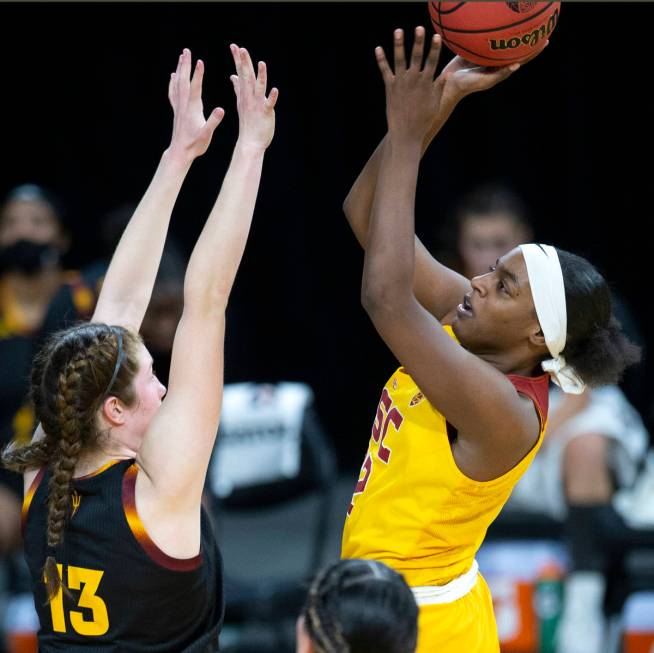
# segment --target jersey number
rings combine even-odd
[[[403,421],[403,417],[399,410],[392,404],[392,400],[386,388],[384,388],[377,410],[375,419],[373,424],[371,436],[375,443],[379,444],[377,452],[377,456],[383,463],[388,464],[392,452],[390,448],[385,446],[384,442],[390,423],[398,432]],[[363,492],[366,487],[372,472],[373,462],[373,458],[369,452],[363,464],[361,472],[362,475],[356,484],[351,503],[348,509],[347,514],[351,513],[354,503],[354,496]]]
[[[69,610],[69,616],[70,624],[76,633],[86,636],[99,636],[105,634],[109,628],[108,614],[105,602],[95,594],[104,573],[103,571],[67,565],[67,588],[81,590],[77,607],[90,609],[93,617],[87,621],[83,612],[76,610]],[[55,597],[51,600],[50,605],[52,617],[53,631],[62,633],[66,633],[66,624],[63,601],[63,590],[60,588]],[[63,565],[58,564],[59,573],[63,580]]]

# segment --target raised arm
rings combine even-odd
[[[425,67],[421,70],[424,30],[418,28],[409,67],[405,64],[403,35],[400,29],[395,32],[395,68],[391,70],[380,47],[376,52],[386,91],[386,105],[389,134],[380,163],[370,222],[362,285],[362,301],[378,332],[430,401],[458,429],[462,443],[475,450],[472,458],[483,461],[483,468],[492,478],[513,466],[533,445],[538,434],[538,421],[531,402],[523,401],[503,374],[454,342],[444,331],[439,323],[417,300],[413,290],[414,270],[414,212],[415,194],[422,144],[440,100],[438,81],[433,82],[440,46],[439,37],[435,37]]]
[[[421,147],[422,156],[461,100],[472,93],[489,89],[510,75],[509,68],[496,69],[480,68],[456,55],[439,75],[436,91],[441,96],[437,109]],[[470,290],[469,280],[443,265],[431,255],[416,235],[415,240],[415,265],[413,285],[415,294],[419,302],[434,316],[441,319],[457,305],[462,295]],[[343,207],[347,219],[359,243],[365,250],[367,241],[371,210],[382,157],[388,141],[386,134],[358,176],[346,198]]]
[[[185,48],[178,60],[176,72],[171,74],[168,96],[174,112],[172,141],[163,154],[152,181],[125,229],[107,270],[91,321],[123,326],[138,332],[150,300],[164,245],[172,211],[183,182],[194,159],[206,152],[214,131],[224,116],[223,108],[215,108],[205,121],[201,96],[204,65],[199,59],[191,81],[191,52]],[[45,436],[40,423],[33,434],[32,442],[37,442]],[[26,490],[36,472],[28,471],[25,475]]]
[[[107,270],[92,321],[124,326],[138,331],[149,303],[160,261],[173,208],[183,182],[194,159],[206,152],[215,129],[225,113],[221,108],[214,109],[206,121],[204,117],[201,95],[204,63],[198,60],[191,80],[191,52],[186,48],[179,59],[176,72],[171,75],[169,86],[169,99],[174,112],[173,131],[170,145],[163,154],[152,181],[125,229]]]
[[[173,348],[168,395],[149,428],[139,454],[139,462],[151,484],[144,489],[167,511],[198,514],[207,467],[217,432],[223,386],[223,352],[226,305],[247,240],[260,181],[264,154],[273,137],[275,118],[274,108],[278,94],[274,87],[266,98],[266,65],[260,61],[256,75],[247,50],[231,45],[237,73],[232,79],[236,95],[239,120],[239,134],[232,159],[216,202],[192,253],[185,277],[183,314],[178,327]]]

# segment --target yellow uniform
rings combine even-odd
[[[542,441],[547,413],[548,375],[532,378],[509,376],[517,390],[534,401],[541,420],[541,432],[536,446],[511,470],[499,478],[486,482],[473,481],[459,470],[454,460],[446,420],[426,399],[410,376],[400,367],[391,377],[384,388],[374,421],[368,450],[346,519],[342,543],[342,557],[376,559],[402,573],[411,587],[442,586],[469,571],[488,528],[508,498],[513,487],[533,459]],[[490,594],[480,574],[472,590],[453,602],[421,606],[420,615],[418,653],[492,653],[500,651]],[[454,338],[450,327],[444,327],[449,334]]]

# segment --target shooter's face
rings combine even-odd
[[[526,343],[532,334],[540,332],[540,328],[534,307],[526,266],[522,252],[519,248],[515,248],[492,265],[494,269],[471,279],[472,290],[463,300],[451,325],[457,337],[468,350],[478,355],[490,356],[504,354]]]

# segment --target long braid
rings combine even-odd
[[[45,410],[44,399],[49,394],[44,387],[44,372],[49,363],[50,349],[46,347],[37,353],[32,363],[30,378],[30,398],[37,419],[42,423],[44,429],[45,437],[37,442],[33,442],[28,445],[20,445],[15,441],[10,442],[2,453],[2,465],[8,469],[21,473],[31,469],[37,469],[49,463],[54,450],[56,448],[55,441],[51,435],[56,432],[56,424],[52,429],[53,421],[49,417],[49,411]]]
[[[34,358],[30,382],[30,396],[37,420],[43,428],[44,438],[23,447],[11,443],[2,454],[2,465],[21,472],[46,465],[51,473],[48,489],[47,539],[48,553],[43,569],[49,600],[53,598],[63,585],[55,560],[55,549],[62,541],[66,522],[70,513],[71,480],[82,450],[95,445],[99,434],[95,419],[106,396],[115,396],[127,406],[132,406],[136,400],[133,380],[138,370],[137,349],[141,341],[138,335],[123,328],[97,323],[87,323],[53,334]]]
[[[10,470],[22,473],[29,469],[41,467],[49,462],[55,446],[49,437],[45,437],[44,439],[26,446],[18,447],[13,442],[8,446],[2,454],[2,465]]]
[[[70,361],[66,369],[59,377],[59,390],[56,398],[59,422],[59,435],[58,446],[50,461],[52,473],[49,485],[47,528],[47,545],[52,553],[62,540],[66,521],[70,511],[70,482],[82,448],[88,426],[79,406],[79,392],[81,384],[81,370],[89,364],[86,358],[79,357]],[[54,555],[47,555],[44,571],[49,601],[55,596],[63,584],[57,568]],[[88,352],[81,352],[83,356]]]

